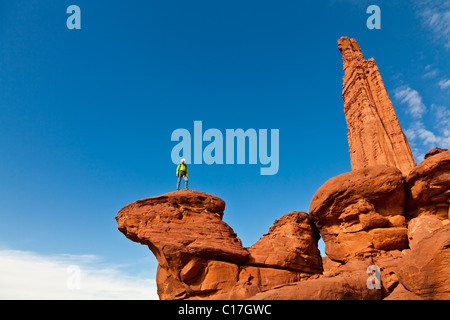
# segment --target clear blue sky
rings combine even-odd
[[[276,176],[259,175],[260,165],[190,165],[190,188],[222,197],[226,203],[224,220],[233,228],[246,246],[250,246],[264,234],[277,218],[291,211],[308,211],[310,200],[319,187],[329,178],[351,170],[342,97],[342,60],[336,42],[342,35],[356,38],[366,58],[374,57],[417,161],[433,146],[450,147],[450,21],[450,1],[276,1],[272,0],[182,1],[100,1],[0,0],[0,252],[26,252],[38,257],[89,256],[100,260],[104,269],[113,266],[123,274],[154,280],[157,263],[148,249],[126,239],[117,229],[115,215],[125,205],[136,200],[172,191],[176,188],[175,166],[171,161],[171,133],[180,127],[193,132],[194,120],[203,121],[203,129],[280,129],[280,167]],[[375,3],[381,7],[381,30],[368,30],[366,7]],[[81,30],[68,30],[66,9],[71,3],[81,7]]]

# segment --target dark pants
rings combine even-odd
[[[188,187],[188,177],[187,177],[185,172],[184,171],[180,171],[178,175],[177,191],[178,190],[179,190],[181,178],[184,178],[185,182],[185,188],[187,191]]]

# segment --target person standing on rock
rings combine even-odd
[[[185,182],[185,190],[188,190],[188,168],[186,164],[185,159],[182,159],[180,164],[178,166],[176,172],[177,178],[178,176],[177,191],[179,191],[180,184],[181,178],[184,178]]]

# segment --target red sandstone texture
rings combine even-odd
[[[400,125],[392,104],[386,90],[378,68],[373,58],[366,61],[356,40],[343,37],[338,42],[339,49],[342,54],[345,74],[343,80],[343,87],[344,111],[347,121],[349,149],[351,160],[352,169],[355,170],[369,166],[380,165],[388,165],[396,167],[405,175],[416,165],[409,145]]]
[[[161,299],[406,299],[450,299],[449,267],[450,263],[449,171],[447,166],[450,162],[450,149],[429,157],[416,167],[404,181],[401,173],[396,167],[382,166],[368,167],[332,178],[321,187],[311,201],[310,214],[299,212],[289,213],[278,219],[265,235],[250,248],[244,248],[236,233],[222,220],[225,204],[219,197],[196,191],[180,191],[134,202],[121,209],[116,218],[119,229],[127,238],[148,246],[158,259],[159,265],[157,275],[158,293]],[[381,289],[369,289],[366,282],[369,276],[366,269],[372,265],[379,266],[381,273]],[[327,256],[322,259],[316,245],[321,233],[325,242]]]
[[[116,218],[119,230],[129,239],[148,246],[155,255],[159,263],[157,275],[158,293],[161,299],[241,299],[248,298],[261,291],[275,286],[298,281],[322,273],[322,260],[317,245],[319,234],[305,212],[293,212],[281,217],[259,241],[249,248],[244,248],[234,232],[222,219],[225,204],[219,197],[196,191],[178,191],[132,203],[121,209]]]
[[[148,246],[159,262],[157,276],[158,294],[161,299],[271,299],[328,300],[353,299],[363,300],[432,299],[450,299],[450,150],[436,148],[427,153],[424,160],[416,166],[373,59],[364,60],[357,43],[353,39],[341,38],[338,44],[344,58],[344,109],[347,119],[352,171],[332,178],[322,185],[312,199],[308,213],[295,211],[280,217],[252,247],[245,248],[230,226],[223,221],[225,202],[216,196],[196,191],[181,191],[136,201],[121,209],[116,218],[119,230],[129,239]],[[377,289],[371,276],[374,265],[380,270],[380,282]],[[327,256],[321,257],[316,244],[322,235]]]

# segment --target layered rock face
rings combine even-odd
[[[448,276],[450,263],[450,150],[442,150],[438,153],[433,152],[404,179],[399,169],[387,166],[373,166],[340,175],[329,180],[315,193],[310,205],[310,214],[302,212],[291,212],[276,220],[267,233],[250,248],[244,248],[232,228],[222,221],[226,203],[218,197],[197,191],[180,191],[134,202],[121,209],[116,218],[119,230],[129,239],[148,246],[159,262],[157,274],[158,293],[161,299],[385,299],[450,299],[450,280]],[[377,266],[380,271],[380,288],[370,289],[367,283],[369,266]],[[321,258],[316,244],[321,234],[325,240],[327,257]]]
[[[338,48],[342,54],[345,74],[343,80],[343,86],[344,112],[347,120],[349,149],[351,159],[352,171],[369,166],[380,165],[387,165],[397,167],[405,176],[416,165],[410,147],[402,130],[395,112],[374,59],[365,60],[357,41],[343,36],[338,42]]]
[[[401,250],[408,247],[407,231],[404,217],[405,195],[401,172],[396,167],[376,166],[353,171],[333,178],[328,181],[317,191],[310,204],[310,216],[319,229],[327,245],[326,252],[329,258],[336,261],[344,262],[355,256],[369,256],[380,251],[391,250]]]
[[[259,241],[249,248],[244,248],[241,242],[231,228],[222,220],[225,203],[219,197],[196,191],[178,191],[155,197],[141,200],[131,203],[120,210],[116,218],[119,230],[131,240],[148,246],[159,262],[157,277],[158,293],[161,299],[244,299],[273,286],[297,281],[322,273],[322,260],[317,245],[319,234],[305,212],[293,212],[281,217]]]
[[[230,226],[223,221],[225,202],[216,196],[196,191],[181,191],[136,201],[121,209],[116,218],[119,230],[129,239],[148,246],[159,262],[157,276],[158,294],[161,299],[314,299],[322,300],[353,299],[375,300],[384,299],[450,299],[450,150],[436,148],[427,153],[424,160],[416,166],[373,59],[365,61],[355,40],[343,37],[338,42],[344,58],[344,99],[352,166],[352,171],[332,178],[322,185],[313,197],[309,209],[309,213],[295,211],[280,217],[252,247],[245,248]],[[325,245],[326,257],[321,257],[316,244],[322,235]]]
[[[258,266],[267,266],[289,270],[309,273],[314,274],[322,272],[322,260],[320,256],[320,252],[316,246],[317,240],[321,237],[305,212],[292,212],[275,221],[274,225],[271,226],[268,233],[264,235],[261,239],[248,249],[250,255],[247,263]]]
[[[338,272],[362,263],[376,265],[381,269],[381,297],[389,299],[450,299],[450,293],[450,263],[450,150],[441,150],[440,154],[433,152],[403,179],[399,169],[387,166],[373,166],[343,174],[327,181],[315,194],[310,205],[310,215],[323,237],[326,247],[327,256],[324,265],[325,272]]]
[[[450,163],[449,150],[435,148],[425,155],[425,160],[412,170],[406,179],[405,183],[408,191],[407,198],[407,205],[410,215],[415,216],[425,214],[435,215],[445,219],[448,213],[449,200],[450,196]]]

